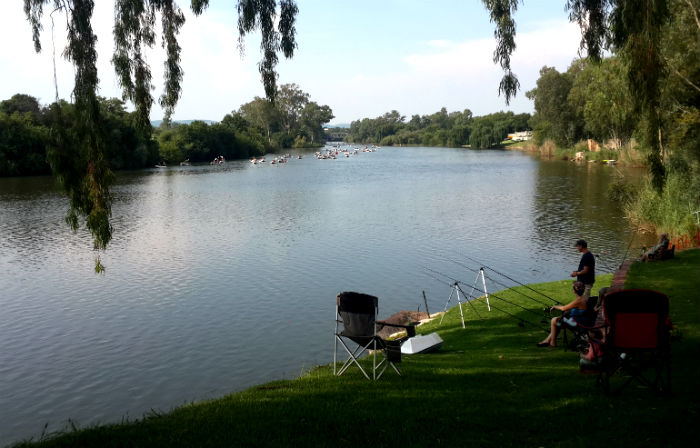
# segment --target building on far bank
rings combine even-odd
[[[531,140],[533,136],[533,132],[531,131],[521,131],[510,134],[508,134],[508,139],[510,139],[514,141],[526,141]]]

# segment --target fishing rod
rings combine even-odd
[[[527,308],[492,293],[490,293],[490,296],[514,306],[516,306],[526,311],[534,314],[541,317],[540,313]],[[504,313],[519,321],[520,322],[524,322],[539,328],[538,324],[528,321],[502,309],[495,307],[492,305],[490,306]],[[448,278],[452,280],[456,283],[464,283],[459,280],[451,277],[445,274],[426,267],[423,268],[427,270],[441,276]],[[481,293],[485,293],[486,292],[474,287],[473,289]],[[448,283],[443,280],[438,279],[434,276],[430,276],[433,278],[444,283]],[[473,298],[472,294],[468,295]],[[450,283],[450,287],[454,285]],[[518,324],[522,327],[524,325]],[[549,307],[545,310],[548,311]],[[460,288],[460,291],[464,292]]]
[[[489,296],[490,296],[514,306],[518,307],[524,310],[525,311],[529,312],[538,316],[540,316],[540,313],[525,307],[516,303],[503,298],[493,293],[490,293]],[[479,290],[479,288],[474,288],[474,289],[479,292],[484,293],[486,292]]]
[[[522,328],[524,328],[526,323],[531,325],[546,332],[549,332],[549,330],[545,330],[544,327],[529,321],[516,316],[515,315],[497,307],[491,303],[491,307],[498,311],[499,311],[510,316],[514,319],[518,320],[518,321],[517,325]]]
[[[626,259],[630,249],[635,237],[639,231],[640,227],[638,226],[635,231],[630,237],[630,241],[623,257],[621,263],[620,261],[619,267],[622,267]]]
[[[536,299],[526,294],[518,289],[511,289],[511,286],[499,281],[492,277],[486,275],[487,278],[498,285],[502,286],[502,287],[510,289],[514,292],[519,294],[541,305],[549,307],[549,304]],[[452,262],[472,272],[480,273],[479,271],[469,267],[465,264],[458,261],[447,258],[447,260]]]
[[[508,279],[513,282],[547,298],[555,303],[555,304],[559,305],[562,303],[557,300],[541,292],[534,289],[529,286],[518,281],[512,278],[507,275],[500,272],[491,267],[488,266],[481,263],[477,260],[466,255],[461,254],[466,258],[478,264],[491,271]]]
[[[526,294],[518,289],[514,289],[513,287],[501,282],[494,278],[486,274],[486,278],[487,278],[498,285],[511,289],[514,292],[539,304],[549,308],[552,306],[548,303],[538,300],[535,298]]]

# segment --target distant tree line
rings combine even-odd
[[[60,156],[55,149],[60,145],[71,146],[82,137],[75,132],[77,119],[73,105],[64,101],[55,102],[45,107],[41,106],[36,98],[26,94],[17,94],[8,99],[0,102],[0,176],[43,175],[52,173],[50,163],[60,163]],[[110,166],[116,169],[138,168],[153,164],[158,158],[158,144],[149,137],[138,131],[134,123],[134,114],[126,111],[124,102],[116,98],[108,99],[99,96],[98,100],[103,122],[101,131],[106,142],[105,156]]]
[[[203,121],[180,124],[165,120],[156,128],[139,126],[136,121],[138,117],[137,112],[128,112],[124,101],[114,98],[109,99],[98,97],[101,118],[100,132],[105,145],[105,157],[110,170],[148,168],[159,162],[174,164],[187,160],[194,163],[210,161],[219,155],[229,159],[245,158],[284,148],[320,146],[325,140],[322,126],[333,118],[331,107],[309,101],[309,96],[294,84],[280,85],[275,103],[257,97],[226,116],[218,123],[209,124]],[[65,156],[58,148],[78,148],[80,139],[84,137],[79,129],[74,104],[62,101],[45,106],[40,105],[37,99],[27,94],[16,94],[11,98],[0,102],[0,176],[45,175],[51,173],[51,164],[57,165],[65,162]]]
[[[444,107],[439,111],[430,115],[413,115],[407,122],[405,116],[394,110],[374,119],[365,118],[351,123],[349,133],[345,140],[351,142],[387,145],[414,145],[458,147],[469,145],[474,148],[490,148],[498,146],[506,139],[508,134],[529,129],[530,113],[516,114],[512,112],[500,112],[474,118],[469,108],[459,112],[449,112]]]

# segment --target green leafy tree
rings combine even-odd
[[[159,133],[158,138],[159,155],[160,159],[169,164],[178,163],[186,159],[184,155],[184,143],[182,140],[181,134],[176,129],[166,129]]]
[[[263,130],[266,140],[266,144],[272,147],[273,143],[272,134],[280,128],[280,115],[278,110],[269,100],[257,97],[252,101],[244,104],[239,108],[239,112],[243,118],[253,125],[258,127]]]
[[[582,119],[570,105],[568,101],[569,94],[573,85],[573,76],[569,73],[560,73],[554,68],[545,66],[540,71],[540,76],[536,84],[536,88],[526,93],[527,97],[534,101],[535,113],[530,122],[537,139],[541,141],[547,138],[552,138],[558,144],[572,146],[582,135],[583,123]]]
[[[508,133],[517,130],[522,130],[515,127],[514,113],[510,112],[498,112],[500,113],[491,114],[473,119],[469,141],[472,148],[488,148],[500,146],[501,142],[506,139]]]
[[[46,146],[49,140],[49,129],[36,123],[30,111],[8,114],[0,110],[0,176],[39,175],[50,173],[50,168],[46,158]]]
[[[126,111],[126,104],[122,100],[115,98],[108,99],[99,97],[100,112],[103,116],[107,143],[105,156],[111,169],[134,169],[152,165],[157,161],[158,155],[157,143],[151,137],[151,132],[143,133],[136,123],[137,112],[130,113]]]
[[[672,167],[682,164],[697,167],[700,163],[700,151],[697,143],[700,139],[700,64],[698,60],[700,53],[700,0],[675,0],[670,3],[672,19],[664,29],[662,44],[664,60],[668,68],[662,90],[663,132],[666,145],[662,147],[662,154],[668,154]]]
[[[265,136],[260,128],[254,126],[246,120],[240,112],[233,112],[224,116],[220,124],[231,129],[236,133],[237,140],[241,146],[248,148],[247,151],[249,155],[264,155],[266,146],[266,140]]]
[[[313,144],[323,139],[323,130],[322,126],[332,120],[334,116],[330,107],[326,105],[320,106],[314,102],[308,102],[300,114],[300,119],[303,131],[305,131],[310,138],[312,144]]]
[[[275,105],[279,112],[280,120],[288,136],[292,130],[299,127],[298,123],[302,112],[309,102],[309,94],[304,92],[295,84],[284,84],[278,89],[275,100]]]
[[[627,86],[625,75],[626,70],[619,58],[605,58],[598,63],[586,63],[581,71],[576,76],[568,96],[569,103],[575,109],[579,109],[583,115],[585,123],[584,131],[589,136],[602,142],[612,139],[619,146],[624,145],[631,137],[635,129],[636,121],[633,112],[633,101]]]
[[[0,111],[10,115],[14,113],[29,113],[36,124],[37,123],[41,123],[42,109],[37,99],[36,98],[26,94],[15,94],[9,99],[0,102]]]

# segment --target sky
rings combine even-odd
[[[546,65],[563,72],[579,54],[580,31],[577,25],[569,23],[564,0],[524,0],[515,15],[517,25],[516,46],[511,65],[521,84],[521,90],[509,106],[497,91],[503,71],[492,61],[495,47],[494,27],[481,0],[297,0],[299,11],[296,25],[298,46],[292,59],[280,56],[278,85],[294,82],[317,103],[330,106],[335,116],[331,123],[345,123],[364,118],[374,118],[395,109],[405,116],[431,114],[445,107],[449,112],[469,109],[476,116],[502,111],[534,113],[533,103],[525,97],[525,92],[534,88],[541,68]],[[236,2],[232,0],[211,0],[209,8],[199,18],[192,14],[187,0],[178,2],[187,17],[178,39],[182,48],[181,64],[184,72],[181,98],[173,115],[174,120],[204,119],[217,121],[257,96],[264,97],[264,90],[257,67],[260,56],[258,35],[246,36],[243,56],[238,47]],[[54,54],[59,97],[69,99],[73,87],[74,69],[62,56],[66,40],[65,16],[55,13],[53,28],[49,8],[45,8],[44,28],[41,35],[42,53],[34,52],[30,26],[25,17],[22,0],[2,0],[0,7],[0,38],[4,43],[0,52],[0,101],[18,93],[25,93],[38,98],[42,105],[55,101]],[[110,60],[114,49],[112,33],[114,10],[113,0],[97,0],[92,23],[98,39],[99,95],[106,97],[122,97]],[[157,99],[162,94],[164,53],[159,41],[147,57],[153,73],[153,96]],[[163,111],[155,102],[151,114],[151,120],[162,119]]]

